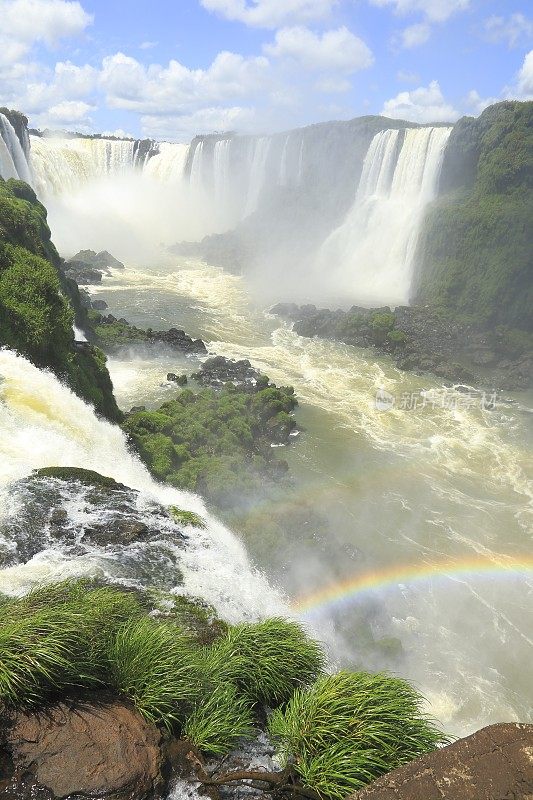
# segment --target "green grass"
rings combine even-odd
[[[107,652],[111,687],[132,699],[136,707],[145,718],[152,722],[161,724],[170,730],[184,721],[187,707],[199,698],[202,685],[199,660],[194,643],[172,623],[155,621],[147,616],[124,624],[110,640]]]
[[[216,686],[210,694],[199,702],[188,717],[183,729],[183,735],[200,750],[211,755],[222,756],[230,752],[240,738],[251,738],[253,731],[253,711],[251,701],[245,696],[241,695],[236,687],[229,683],[224,683]]]
[[[208,655],[209,668],[219,680],[234,683],[255,702],[274,707],[288,700],[295,688],[306,685],[314,681],[324,668],[324,654],[319,644],[308,636],[298,623],[276,618],[257,623],[243,623],[230,628],[227,635],[212,647]]]
[[[324,797],[340,800],[386,772],[390,771],[445,742],[445,737],[423,713],[421,696],[404,680],[384,674],[342,672],[335,675],[321,678],[310,688],[296,690],[286,707],[272,713],[269,723],[270,733],[277,742],[283,763],[293,765],[304,784]]]

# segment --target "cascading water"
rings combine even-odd
[[[214,171],[214,196],[217,206],[223,208],[226,198],[227,189],[229,184],[230,172],[230,161],[229,163],[231,144],[231,139],[226,139],[215,142],[213,163]]]
[[[203,180],[205,171],[204,168],[204,150],[205,144],[203,140],[198,142],[193,155],[190,174],[190,184],[193,189],[197,191],[201,190],[203,187]]]
[[[88,181],[107,176],[115,177],[126,174],[134,168],[135,141],[126,140],[112,140],[96,138],[55,138],[31,136],[31,161],[36,178],[36,188],[41,195],[65,193]]]
[[[380,131],[373,139],[367,153],[355,201],[343,224],[330,235],[323,245],[317,259],[319,270],[328,269],[335,285],[341,286],[360,302],[371,304],[405,304],[409,298],[415,251],[424,208],[435,195],[445,146],[452,128],[441,127],[407,128],[398,154],[397,149],[400,132],[396,130]]]
[[[143,168],[143,174],[163,183],[181,183],[184,178],[184,173],[189,151],[189,145],[164,142],[158,145],[158,152],[150,157],[147,156]]]
[[[15,482],[27,476],[35,469],[47,466],[66,466],[93,469],[139,491],[139,507],[149,509],[154,501],[164,506],[173,505],[199,513],[207,522],[206,530],[194,529],[184,546],[182,541],[174,546],[174,554],[183,578],[183,589],[190,594],[200,596],[215,606],[219,614],[230,621],[283,613],[285,608],[282,598],[250,564],[244,548],[230,532],[207,512],[199,497],[156,483],[142,464],[128,449],[126,439],[120,428],[97,418],[92,409],[48,372],[39,370],[22,357],[7,350],[0,350],[0,522],[17,513],[17,496],[13,489]],[[37,582],[63,578],[67,575],[101,573],[106,563],[105,553],[97,548],[73,560],[58,543],[26,563],[0,571],[0,591],[17,593],[26,590]],[[76,491],[71,489],[71,496],[65,497],[65,508],[74,515],[83,514]]]
[[[249,175],[248,188],[244,216],[247,216],[256,210],[259,198],[265,182],[266,176],[266,165],[272,140],[268,137],[261,137],[254,142],[253,153],[249,171]]]
[[[33,179],[26,152],[18,138],[15,130],[5,115],[0,112],[0,177],[5,179],[16,178],[23,180],[32,185]]]

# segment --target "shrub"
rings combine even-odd
[[[225,683],[216,686],[207,698],[202,699],[187,718],[183,730],[183,735],[202,751],[217,756],[222,756],[229,752],[235,745],[238,739],[245,737],[250,738],[253,731],[253,717],[251,701],[246,696],[240,696],[236,687],[229,683]]]
[[[406,681],[384,674],[342,672],[335,675],[321,678],[310,688],[297,690],[285,708],[273,712],[269,722],[270,733],[278,743],[280,754],[285,764],[292,763],[302,782],[321,796],[339,800],[378,777],[446,742],[446,738],[421,711],[422,698]]]
[[[324,666],[324,656],[320,645],[308,636],[298,623],[277,618],[273,618],[257,623],[243,623],[230,628],[228,634],[213,646],[207,656],[208,670],[220,681],[228,681],[238,686],[254,701],[273,707],[287,701],[296,687],[305,686],[317,678]]]

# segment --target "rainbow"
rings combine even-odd
[[[456,580],[489,578],[499,580],[506,578],[533,578],[533,556],[505,557],[505,560],[491,560],[479,557],[466,558],[456,561],[443,561],[439,563],[428,563],[391,566],[363,573],[327,586],[295,599],[292,603],[292,609],[297,615],[305,616],[322,611],[327,608],[355,601],[368,594],[396,589],[403,585],[413,585],[436,580],[456,579]]]

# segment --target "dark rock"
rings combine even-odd
[[[101,283],[102,279],[102,272],[88,266],[80,262],[71,261],[73,262],[66,262],[63,270],[67,277],[74,279],[78,284],[85,285],[93,285]]]
[[[108,800],[150,800],[159,796],[163,788],[161,735],[157,728],[144,720],[137,711],[119,702],[112,702],[99,705],[80,702],[63,702],[38,712],[22,711],[10,718],[5,745],[11,761],[11,776],[0,787],[0,796],[15,798],[19,800],[53,800],[70,797],[96,797]]]
[[[191,376],[203,386],[209,386],[213,388],[219,388],[228,382],[236,386],[251,391],[257,391],[270,385],[268,378],[252,367],[249,360],[234,360],[221,356],[216,356],[206,360],[202,365],[200,371]]]
[[[174,382],[180,386],[186,386],[188,382],[187,375],[183,374],[181,375],[177,375],[174,373],[167,373],[167,378],[166,376],[167,381]]]
[[[390,355],[400,369],[418,372],[430,372],[442,378],[449,384],[464,383],[483,385],[490,389],[496,386],[502,389],[528,389],[533,383],[533,355],[526,350],[517,358],[510,359],[502,358],[505,346],[499,330],[476,331],[468,324],[459,322],[428,306],[401,306],[392,311],[389,307],[373,308],[351,307],[349,311],[321,309],[309,305],[301,307],[291,303],[282,303],[272,307],[271,312],[294,322],[294,332],[303,337],[318,337],[340,341],[359,347],[374,347]]]
[[[98,253],[92,250],[81,250],[65,263],[68,265],[74,263],[78,263],[96,269],[106,271],[111,268],[123,269],[125,265],[105,250]]]
[[[91,308],[98,311],[102,310],[106,310],[108,308],[108,304],[102,299],[91,300]]]
[[[380,778],[364,790],[351,795],[349,800],[533,800],[533,725],[509,723],[504,723],[487,727],[442,749],[435,751],[400,768]]]

